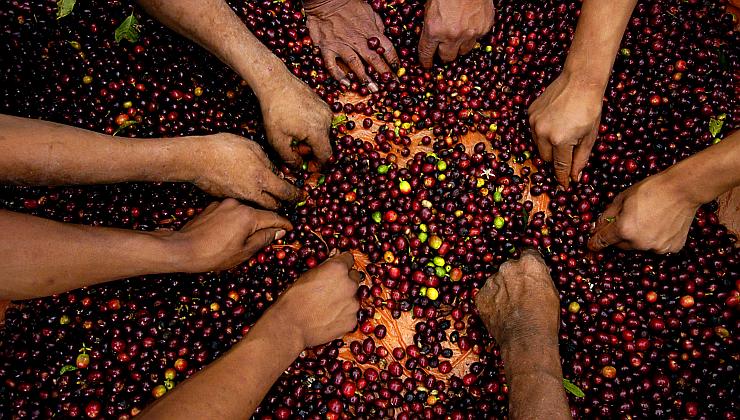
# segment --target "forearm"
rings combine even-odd
[[[83,226],[56,222],[32,216],[0,210],[0,256],[0,299],[22,299],[45,296],[112,280],[147,274],[179,271],[176,255],[165,238],[168,232],[156,233],[139,232],[109,228]]]
[[[175,31],[201,45],[242,76],[259,97],[270,88],[270,81],[278,71],[283,72],[287,71],[282,62],[275,56],[250,33],[248,29],[224,0],[184,0],[180,1],[160,0],[139,0],[140,5],[150,14]]]
[[[96,184],[129,181],[190,181],[186,144],[193,141],[187,138],[142,140],[138,139],[122,139],[60,124],[37,120],[0,115],[0,182],[5,182],[28,185]]]
[[[502,354],[506,377],[509,384],[509,416],[514,420],[547,418],[551,420],[570,419],[570,413],[562,382],[562,373],[557,344],[531,342],[524,345],[502,346]]]
[[[206,368],[176,387],[142,413],[142,418],[151,419],[187,418],[192,419],[246,419],[250,417],[272,385],[303,349],[302,342],[295,330],[279,318],[279,310],[271,307],[255,325],[244,339],[233,347],[229,352],[212,363]]]
[[[602,90],[606,88],[614,61],[625,30],[632,12],[636,4],[636,0],[615,0],[611,1],[595,0],[584,0],[582,6],[576,30],[565,65],[565,69],[572,77],[576,77],[583,82],[598,87]]]
[[[676,194],[684,194],[688,200],[697,205],[707,203],[740,184],[740,129],[726,137],[718,143],[674,165],[666,170],[665,174],[670,181],[672,187],[676,189]]]

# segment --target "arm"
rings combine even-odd
[[[359,273],[352,270],[353,260],[351,254],[345,253],[330,260],[300,277],[261,318],[249,332],[245,339],[235,345],[230,351],[203,370],[175,388],[141,414],[142,418],[149,419],[183,418],[200,419],[234,419],[249,418],[273,384],[304,348],[318,345],[339,337],[354,328],[357,322],[356,313],[359,308],[356,292],[360,277]]]
[[[672,166],[659,174],[651,176],[620,193],[601,215],[588,244],[591,249],[597,251],[611,245],[624,249],[651,250],[658,253],[677,252],[683,247],[696,212],[699,207],[740,184],[740,131],[736,131],[720,142]]]
[[[432,66],[435,53],[439,52],[439,57],[446,63],[453,61],[460,55],[466,54],[472,50],[479,37],[489,32],[494,24],[495,12],[492,0],[458,0],[454,1],[434,0],[427,0],[425,8],[424,24],[418,47],[420,64],[427,69]]]
[[[290,147],[293,140],[301,141],[306,140],[319,160],[324,163],[331,155],[328,133],[332,115],[327,105],[303,83],[292,75],[278,58],[257,40],[224,0],[140,0],[139,2],[147,12],[175,31],[198,43],[216,56],[240,75],[249,85],[259,98],[268,139],[279,154],[289,163],[296,165],[301,164],[301,156]]]
[[[544,92],[529,108],[529,119],[535,141],[543,159],[554,162],[556,177],[560,184],[567,187],[571,179],[579,181],[581,172],[585,166],[598,133],[603,97],[620,42],[637,0],[616,0],[612,1],[584,0],[576,30],[562,74],[548,86]]]
[[[570,412],[565,395],[558,347],[559,303],[558,293],[550,277],[545,263],[536,251],[526,250],[518,261],[510,261],[502,264],[497,274],[488,280],[474,299],[482,320],[500,347],[506,375],[510,387],[509,402],[509,414],[512,419],[570,419]]]
[[[288,221],[270,212],[252,209],[228,198],[223,203],[214,203],[178,231],[139,232],[120,229],[85,226],[56,222],[36,217],[0,210],[0,230],[3,234],[0,244],[0,299],[23,299],[49,295],[113,280],[152,273],[197,272],[230,268],[244,260],[273,240],[282,236],[291,226]]]
[[[192,182],[212,195],[233,197],[253,202],[268,208],[277,208],[280,200],[298,200],[302,192],[273,173],[271,163],[257,144],[235,135],[222,134],[200,137],[186,137],[166,139],[124,139],[50,122],[0,115],[0,181],[28,185],[98,184],[132,181],[155,182]]]

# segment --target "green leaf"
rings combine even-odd
[[[78,368],[72,365],[64,365],[60,370],[59,375],[62,375],[66,373],[66,372],[78,370],[76,369]]]
[[[57,5],[57,19],[60,19],[68,15],[72,12],[76,2],[76,0],[58,0]]]
[[[348,119],[346,115],[342,114],[343,115],[338,115],[333,118],[332,121],[332,128],[336,128],[341,125],[348,121]]]
[[[137,121],[133,120],[127,120],[116,129],[112,136],[116,136],[118,133],[126,128],[131,126],[137,124]]]
[[[722,114],[714,118],[715,117],[710,118],[709,127],[710,134],[714,137],[718,137],[724,124],[724,120],[726,119],[726,114]]]
[[[565,377],[563,380],[563,384],[566,391],[579,398],[581,398],[585,397],[585,393],[576,385],[567,379]]]
[[[125,39],[132,43],[138,42],[139,36],[139,25],[138,21],[133,13],[125,19],[119,26],[115,31],[115,41],[119,43],[123,39]]]

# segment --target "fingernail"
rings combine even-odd
[[[285,236],[286,232],[285,230],[280,230],[275,233],[274,240],[278,240],[283,238]]]
[[[377,93],[379,90],[378,86],[374,82],[370,82],[368,85],[368,89],[373,93]]]
[[[582,175],[582,171],[580,171],[577,176],[576,179],[577,182],[580,182]]]
[[[344,85],[346,87],[350,87],[351,85],[350,81],[346,78],[342,78],[340,81],[340,84]]]

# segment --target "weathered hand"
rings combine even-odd
[[[280,317],[283,322],[294,327],[302,338],[304,347],[312,347],[340,337],[354,328],[357,323],[357,312],[359,308],[359,301],[356,295],[360,279],[360,273],[352,269],[354,258],[349,252],[334,257],[304,274],[281,296],[274,306],[274,314]]]
[[[597,136],[600,122],[603,92],[602,88],[577,81],[566,70],[553,82],[547,88],[529,107],[529,120],[534,138],[542,158],[547,161],[553,161],[556,178],[561,185],[567,187],[571,179],[579,180],[581,172],[586,165]]]
[[[218,271],[234,267],[274,240],[282,238],[292,226],[288,220],[272,212],[254,209],[240,203],[233,199],[227,199],[221,202],[214,202],[177,232],[167,232],[164,239],[172,245],[173,252],[180,261],[179,266],[183,272],[195,272]]]
[[[314,155],[321,163],[325,163],[331,156],[332,152],[328,135],[333,115],[327,104],[312,91],[308,86],[288,72],[279,72],[274,79],[271,89],[260,97],[260,102],[263,118],[268,140],[279,155],[289,164],[293,166],[300,166],[302,158],[293,147],[294,142],[305,141],[311,148]]]
[[[431,68],[436,51],[444,62],[450,62],[455,60],[457,56],[464,55],[472,50],[478,38],[491,30],[495,20],[495,12],[492,0],[458,0],[454,1],[434,0],[428,0],[425,7],[425,16],[423,29],[418,47],[420,62],[425,68]]]
[[[682,188],[672,181],[671,169],[649,177],[620,193],[601,215],[588,244],[589,248],[596,251],[612,245],[625,249],[650,250],[660,254],[679,251],[684,246],[692,221],[700,204],[689,199],[682,193]]]
[[[271,162],[257,143],[232,134],[217,134],[195,139],[196,151],[193,156],[194,166],[193,183],[209,194],[220,197],[231,197],[255,203],[265,208],[272,209],[278,208],[281,200],[296,201],[303,197],[302,191],[277,175]]]
[[[485,325],[500,347],[516,345],[531,340],[552,340],[557,346],[559,322],[559,297],[547,268],[539,253],[533,250],[525,250],[519,260],[511,260],[501,265],[497,274],[489,278],[475,298],[475,303]]]
[[[378,87],[365,72],[363,61],[369,64],[380,74],[391,72],[391,67],[396,66],[399,61],[394,48],[390,41],[384,34],[384,26],[382,20],[367,3],[361,0],[306,0],[305,5],[307,24],[311,37],[320,48],[326,67],[335,79],[346,86],[350,86],[350,81],[337,60],[341,60],[362,82],[367,84],[370,92],[378,92]],[[369,48],[367,40],[376,37],[385,51],[381,55]]]

